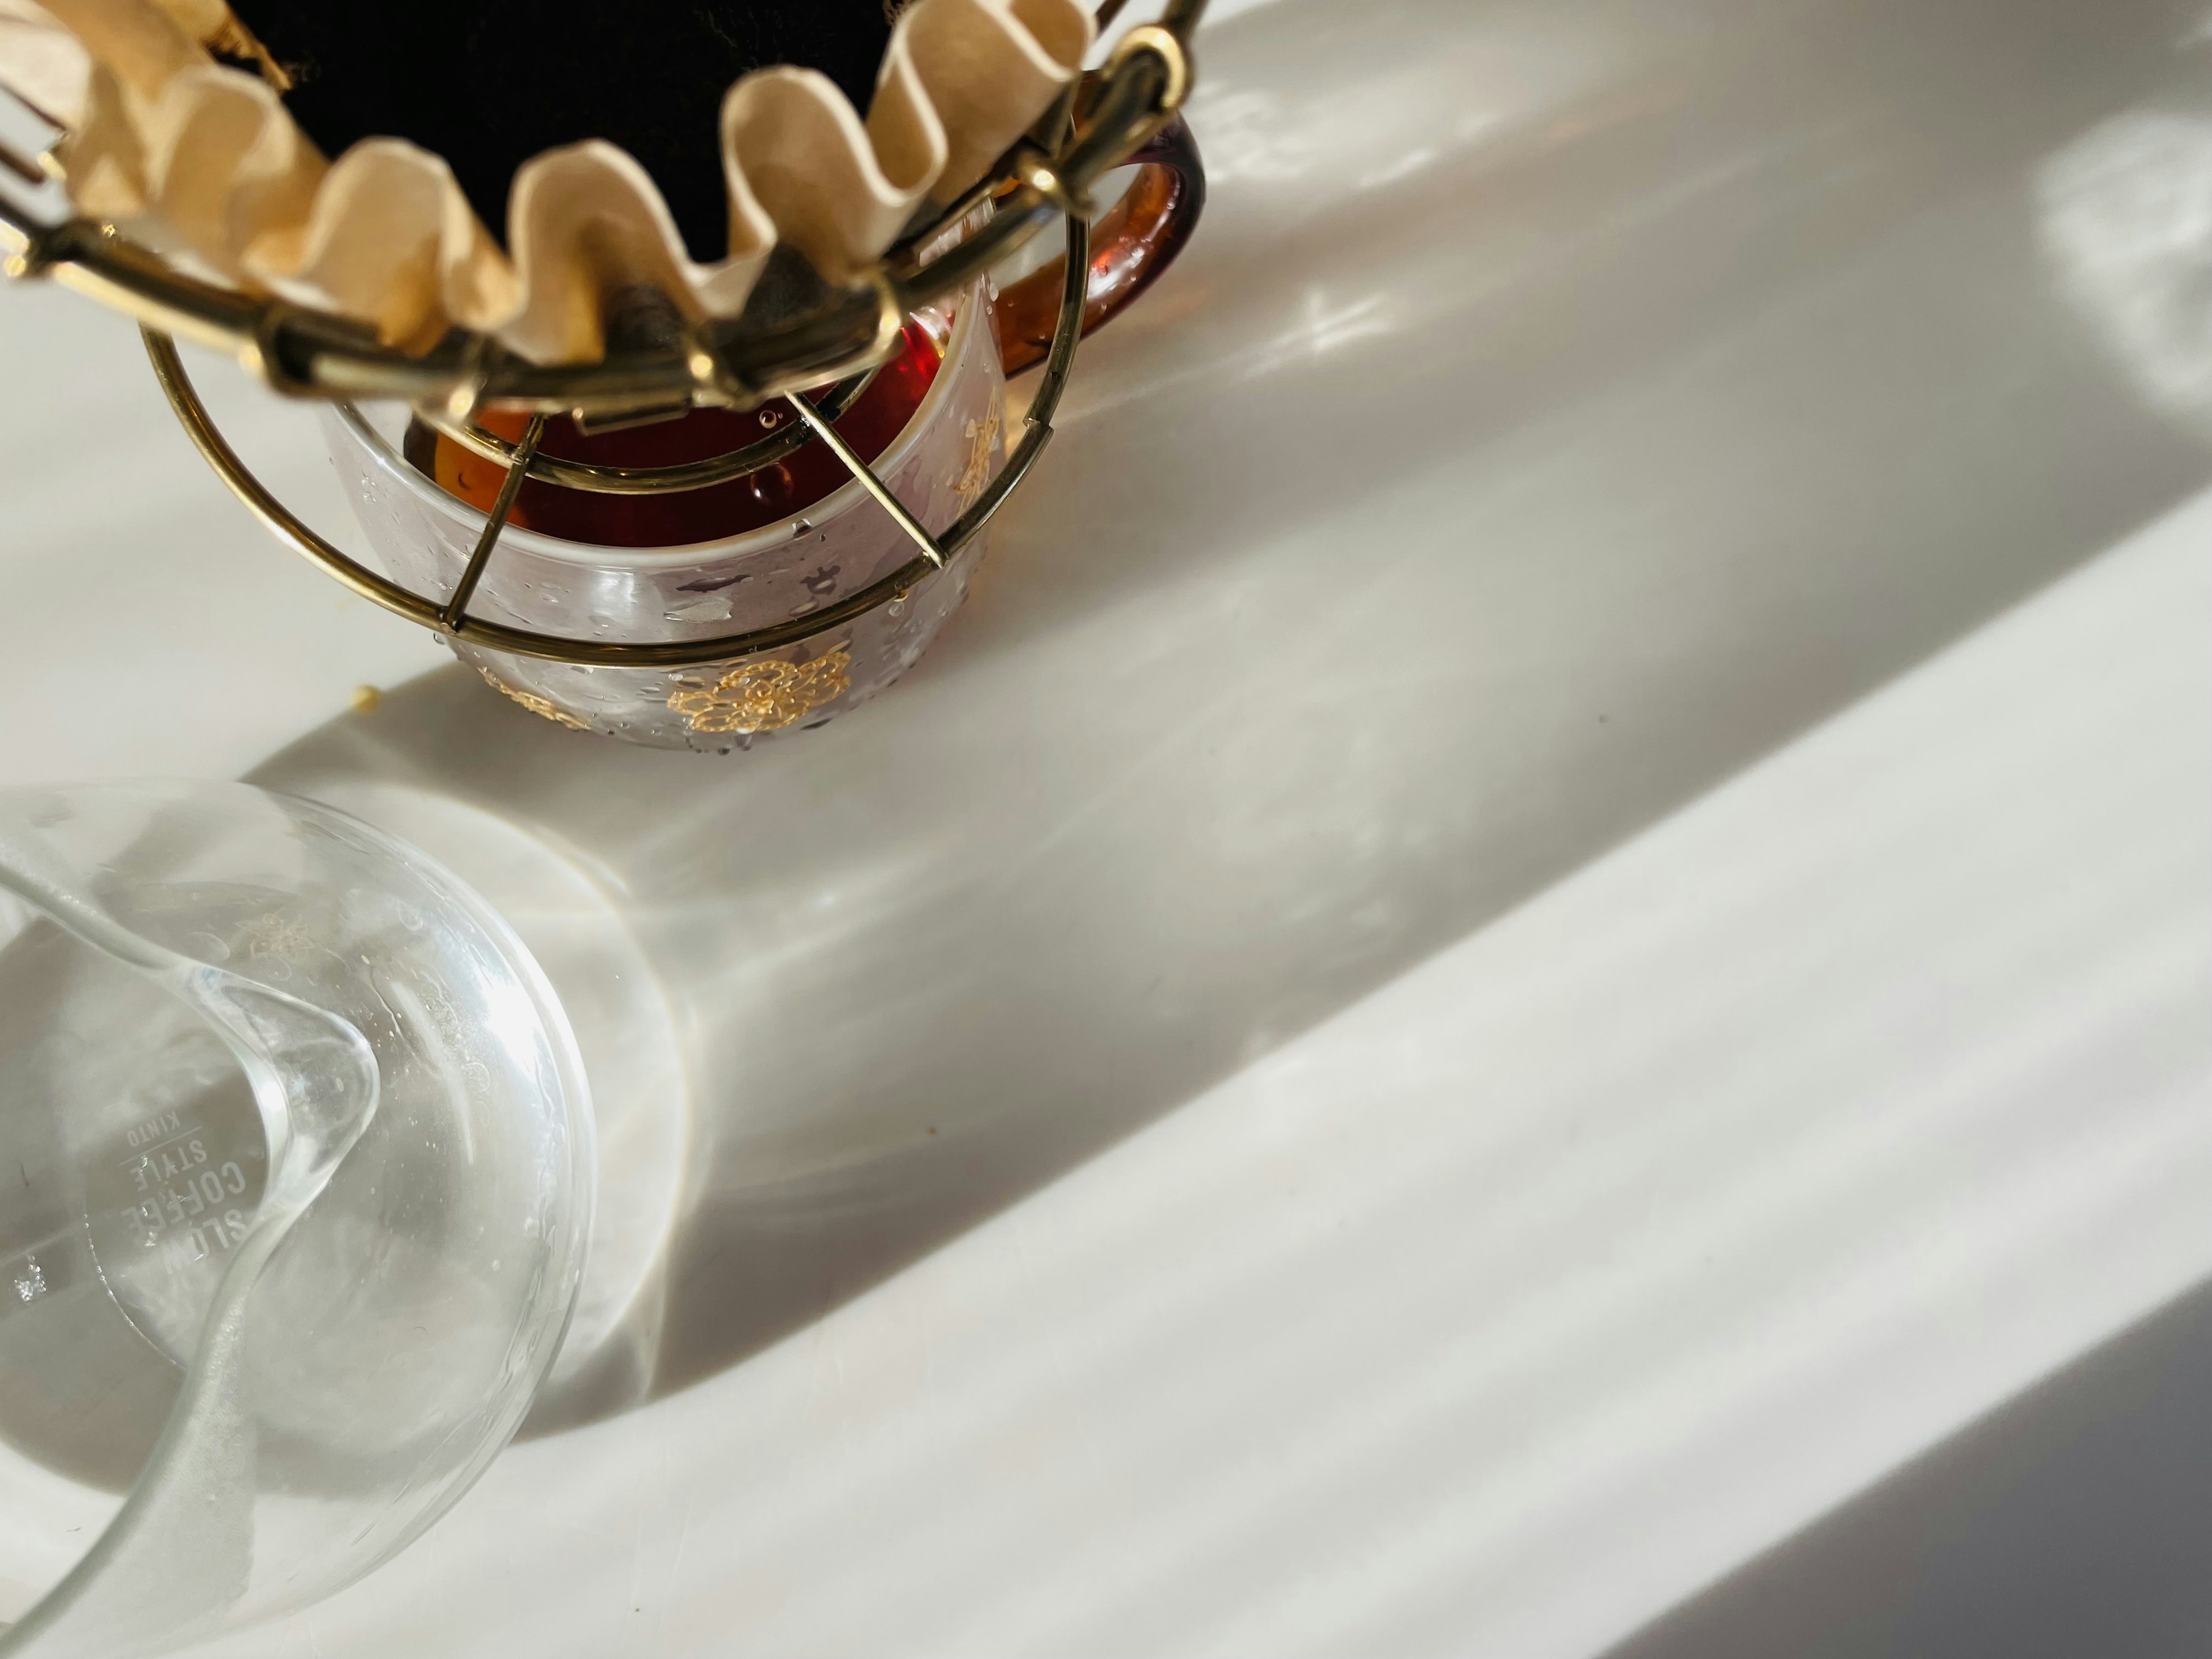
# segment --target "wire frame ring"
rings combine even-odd
[[[528,478],[559,486],[603,494],[642,495],[698,489],[732,480],[779,462],[811,441],[811,429],[804,421],[793,419],[769,435],[735,451],[690,462],[657,466],[622,467],[564,459],[538,452],[523,461]],[[437,432],[481,459],[506,469],[515,465],[521,446],[470,421],[458,421],[436,410],[416,410],[416,416]],[[836,383],[812,401],[817,410],[833,422],[841,417],[872,383],[880,368],[872,368]]]
[[[916,556],[885,577],[807,617],[702,641],[624,643],[543,634],[468,616],[465,605],[495,546],[534,448],[542,416],[516,449],[523,465],[514,466],[456,592],[443,600],[431,599],[368,569],[306,524],[260,482],[225,439],[186,373],[173,336],[149,326],[142,329],[152,368],[178,420],[212,470],[277,539],[359,596],[390,612],[465,644],[523,657],[590,665],[667,669],[716,663],[787,647],[836,630],[856,617],[900,598],[946,567],[970,544],[1036,462],[1052,435],[1052,424],[1079,341],[1088,273],[1089,224],[1080,212],[1066,215],[1066,273],[1057,327],[1021,441],[981,495],[941,537],[933,537],[915,520],[868,465],[846,446],[825,417],[801,396],[790,396],[795,427],[819,437],[918,544]]]

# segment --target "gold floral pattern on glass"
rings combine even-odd
[[[954,489],[964,498],[972,501],[981,494],[991,477],[990,457],[1000,431],[1000,416],[994,404],[981,420],[966,421],[963,429],[969,445],[963,470],[954,482]]]
[[[749,661],[730,670],[710,686],[680,689],[668,696],[668,708],[684,717],[691,731],[704,733],[753,734],[787,727],[850,689],[851,658],[847,646],[842,644],[805,664],[769,659]]]
[[[489,669],[480,666],[478,672],[487,684],[532,714],[569,729],[580,731],[588,729],[586,722],[562,710],[546,698],[511,687],[497,678]]]

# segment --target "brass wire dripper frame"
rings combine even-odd
[[[25,130],[45,125],[0,93],[0,218],[9,276],[50,276],[138,319],[155,376],[185,431],[226,486],[284,544],[374,605],[462,643],[515,655],[595,666],[690,667],[781,649],[832,631],[907,592],[960,556],[1043,452],[1082,331],[1089,265],[1091,187],[1177,116],[1191,81],[1187,45],[1206,0],[1170,0],[1161,21],[1130,30],[1097,75],[1066,94],[1005,160],[998,174],[909,233],[867,273],[796,316],[713,319],[691,325],[673,349],[615,354],[596,363],[546,368],[520,358],[491,337],[459,331],[421,356],[382,345],[365,325],[190,277],[106,225],[73,216],[51,161],[53,131],[27,143]],[[699,489],[757,469],[818,438],[915,543],[916,556],[889,575],[805,617],[702,641],[623,644],[537,633],[470,617],[466,610],[525,477],[603,493],[651,494]],[[368,398],[402,399],[435,429],[510,471],[461,579],[443,599],[431,599],[369,570],[316,532],[263,485],[226,441],[184,369],[174,335],[228,350],[280,393],[344,404]],[[892,352],[909,314],[982,276],[1057,217],[1066,224],[1066,277],[1055,332],[1021,438],[995,477],[943,536],[932,536],[832,426]],[[748,409],[780,398],[794,416],[779,432],[732,453],[676,466],[624,469],[562,460],[536,453],[544,416],[561,412],[593,427],[663,416],[707,405]],[[483,430],[473,417],[487,404],[522,408],[534,417],[519,445]],[[989,220],[931,258],[925,253],[988,202]],[[819,404],[800,393],[828,384]]]

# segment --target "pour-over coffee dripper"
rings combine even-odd
[[[504,923],[453,878],[392,837],[327,808],[238,785],[162,784],[0,791],[0,1656],[122,1656],[161,1652],[320,1598],[389,1557],[452,1504],[514,1431],[552,1361],[576,1297],[591,1211],[591,1120],[573,1039],[550,986]]]
[[[803,728],[895,677],[919,647],[926,616],[956,605],[994,517],[1042,456],[1081,339],[1150,285],[1185,246],[1205,200],[1203,166],[1181,114],[1194,82],[1190,46],[1206,0],[1176,0],[1115,39],[1095,70],[1082,65],[1123,0],[921,0],[890,9],[881,75],[846,89],[773,53],[724,92],[712,143],[677,151],[726,229],[728,255],[685,244],[654,177],[595,131],[626,131],[604,100],[547,106],[562,129],[512,178],[503,247],[480,218],[507,155],[438,155],[449,122],[512,137],[486,88],[536,86],[539,49],[598,70],[590,44],[540,17],[477,32],[450,110],[416,73],[458,42],[442,12],[398,9],[434,38],[350,62],[346,90],[318,69],[306,100],[365,95],[390,128],[337,119],[315,153],[282,100],[295,82],[247,29],[191,33],[226,6],[130,7],[146,31],[113,28],[102,0],[55,6],[94,21],[76,40],[130,96],[0,96],[0,275],[62,281],[134,316],[173,412],[222,481],[283,542],[368,601],[440,635],[511,697],[551,720],[630,740],[720,749],[789,724]],[[178,335],[224,350],[286,395],[331,403],[345,422],[361,404],[386,403],[502,481],[451,559],[452,522],[380,573],[313,529],[258,479],[226,441],[177,353]],[[807,445],[858,507],[881,518],[864,563],[809,562],[804,596],[764,610],[689,592],[670,605],[627,568],[634,542],[580,542],[549,617],[526,604],[540,549],[506,532],[526,485],[671,503],[741,481],[762,490]],[[1006,373],[1041,369],[1017,427],[994,405],[938,434],[963,441],[926,477],[885,476],[839,427],[919,322],[1003,276],[989,336]],[[704,415],[738,416],[726,453],[620,464],[561,454],[545,443],[554,421],[591,438]],[[673,51],[629,76],[651,137],[667,112],[669,74],[699,67]],[[245,12],[374,37],[390,18],[265,2]],[[1016,277],[1009,264],[1052,226],[1064,231],[1062,258]],[[707,7],[660,6],[659,21],[715,31]],[[791,15],[864,15],[873,39],[876,7],[787,4]],[[609,670],[637,676],[628,696],[582,696]],[[649,720],[629,707],[647,683],[661,688]],[[820,533],[805,516],[785,520],[787,542]],[[473,210],[453,169],[480,181]],[[400,88],[409,111],[380,107]]]

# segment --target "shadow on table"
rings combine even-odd
[[[452,671],[314,733],[256,775],[310,793],[366,779],[493,813],[590,872],[667,994],[696,1121],[662,1272],[633,1330],[635,1362],[561,1420],[585,1419],[710,1375],[794,1329],[1390,979],[2064,572],[2202,485],[2203,453],[2147,415],[2042,274],[2027,175],[2038,159],[2166,75],[2178,27],[2168,5],[2058,0],[1810,0],[1698,23],[1695,9],[1395,0],[1363,9],[1285,0],[1210,33],[1198,130],[1219,176],[1209,222],[1183,266],[1088,354],[1054,453],[1008,510],[969,610],[898,691],[831,727],[726,761],[632,750],[545,726]]]
[[[2212,1289],[2197,1290],[1975,1425],[1610,1651],[1607,1659],[1883,1659],[1908,1655],[2003,1655],[2008,1659],[2193,1659],[2212,1647]]]

